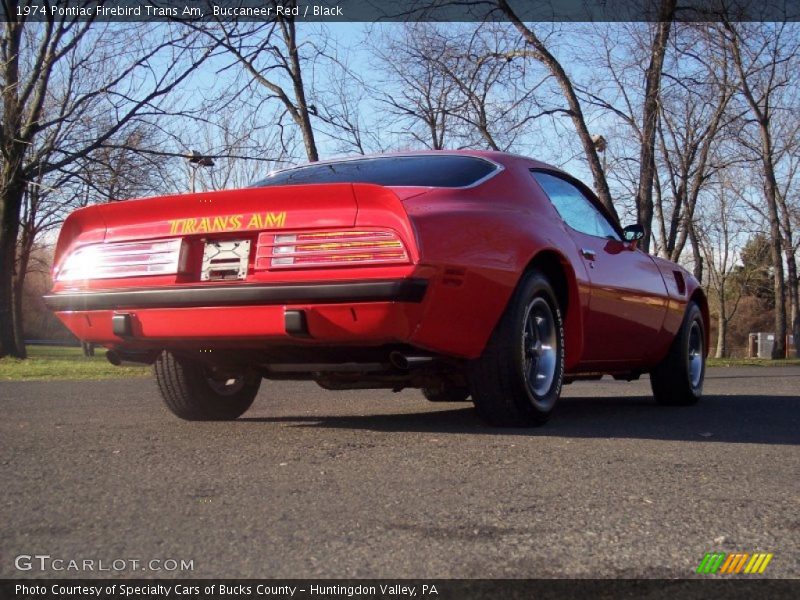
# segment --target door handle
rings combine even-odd
[[[596,259],[596,253],[595,251],[590,249],[582,248],[580,251],[581,255],[585,258],[592,261]]]

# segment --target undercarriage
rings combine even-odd
[[[269,380],[310,380],[329,390],[372,389],[390,389],[397,391],[407,388],[438,388],[444,384],[466,388],[467,382],[465,374],[466,361],[423,352],[406,345],[394,344],[371,348],[341,346],[327,347],[282,345],[262,348],[192,347],[170,347],[162,349],[113,349],[106,352],[107,359],[114,365],[154,363],[164,350],[175,356],[202,364],[214,378],[223,379],[239,376],[245,370]]]

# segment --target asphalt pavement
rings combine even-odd
[[[265,382],[252,410],[235,423],[192,423],[179,421],[163,408],[153,381],[138,379],[85,382],[0,382],[0,577],[408,577],[423,578],[622,577],[691,577],[706,552],[773,552],[765,577],[800,578],[800,367],[709,369],[702,403],[692,408],[660,408],[649,395],[649,382],[582,382],[569,385],[551,423],[536,429],[493,429],[480,424],[469,404],[432,404],[415,391],[327,392],[312,383]],[[92,561],[93,571],[70,570],[70,561]]]

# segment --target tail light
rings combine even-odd
[[[124,243],[94,244],[81,247],[69,254],[54,272],[54,280],[65,281],[115,278],[139,276],[177,274],[183,269],[184,253],[181,239]]]
[[[395,232],[388,230],[340,230],[334,231],[283,233],[263,233],[259,234],[255,268],[259,270],[369,265],[406,264],[410,262],[408,254],[402,241]]]

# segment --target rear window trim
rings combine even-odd
[[[468,154],[435,152],[428,153],[392,154],[385,155],[359,156],[308,163],[274,171],[268,174],[260,183],[273,176],[313,165],[324,165],[345,163],[362,160],[373,160],[401,158],[413,158],[430,156],[435,157],[440,156],[469,158],[484,161],[492,166],[493,170],[470,184],[463,186],[437,186],[415,185],[385,185],[381,187],[396,188],[419,188],[449,190],[461,190],[475,188],[486,182],[505,170],[505,166],[498,162],[487,157]],[[283,184],[286,185],[332,185],[328,183],[299,183],[297,184]],[[363,182],[353,181],[351,182],[339,182],[346,184],[382,185]],[[257,188],[270,186],[252,184],[248,187]]]

